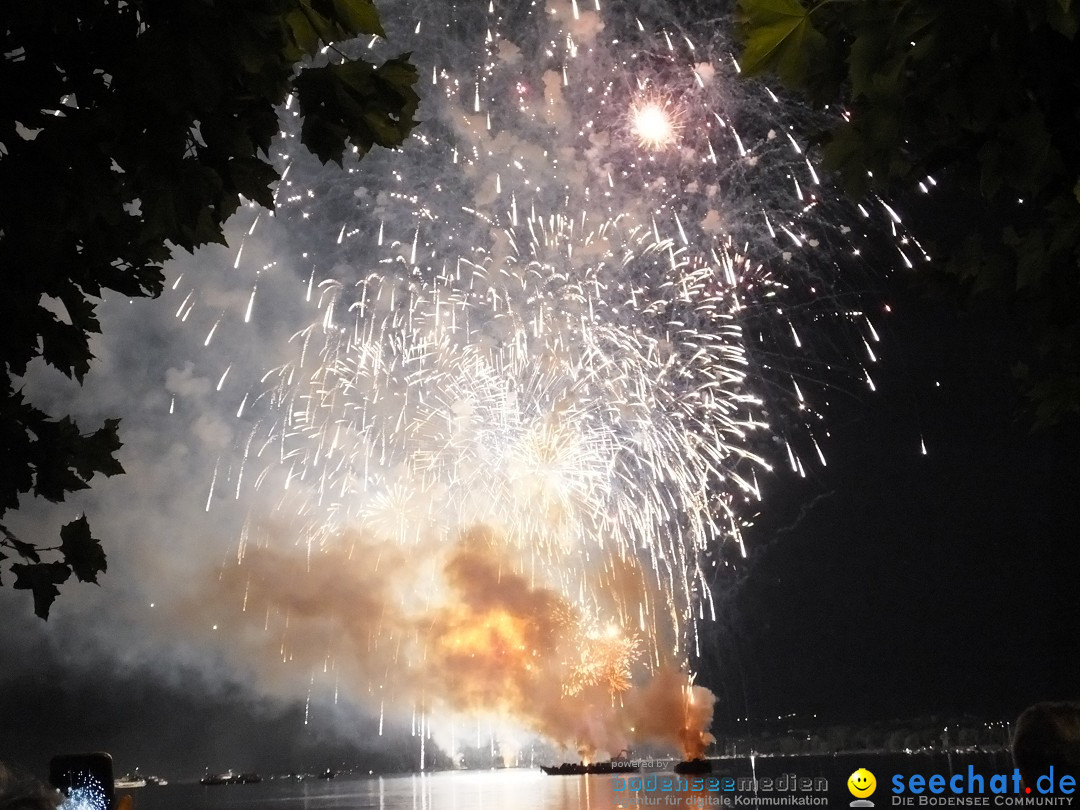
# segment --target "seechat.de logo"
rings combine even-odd
[[[850,793],[855,799],[850,803],[850,807],[874,807],[873,802],[867,799],[875,792],[877,784],[874,774],[865,768],[859,768],[850,775],[847,784]]]

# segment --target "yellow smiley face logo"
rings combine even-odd
[[[857,798],[866,798],[873,794],[876,788],[876,779],[873,773],[864,768],[860,768],[852,773],[847,782],[848,788],[851,794]]]

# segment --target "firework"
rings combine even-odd
[[[431,83],[423,132],[399,154],[371,157],[344,182],[283,153],[290,172],[278,193],[287,225],[306,246],[308,323],[293,334],[288,358],[242,395],[238,413],[254,417],[241,464],[226,476],[236,487],[283,488],[280,506],[307,555],[392,543],[432,558],[474,527],[485,526],[490,554],[533,587],[551,590],[576,618],[560,626],[580,643],[574,657],[557,645],[563,695],[575,696],[601,684],[613,699],[628,690],[635,667],[685,666],[698,641],[697,622],[716,612],[711,585],[718,547],[742,548],[745,505],[761,499],[757,476],[779,454],[799,473],[802,451],[821,453],[812,389],[833,366],[867,380],[876,333],[845,274],[858,250],[798,141],[779,99],[764,88],[740,85],[737,65],[717,33],[700,40],[672,20],[651,24],[625,12],[570,2],[460,10],[439,30],[414,29]],[[503,657],[536,654],[535,629],[519,616],[445,604],[444,635],[423,650],[495,647]],[[430,584],[399,597],[400,610],[426,612],[446,596],[416,564],[416,580]],[[264,265],[255,272],[242,320],[251,318]],[[186,321],[195,305],[189,291],[176,313]],[[866,360],[853,358],[849,346],[866,347]],[[220,315],[207,330],[207,345],[219,330]]]
[[[677,143],[679,132],[670,112],[658,103],[654,102],[643,102],[635,105],[631,113],[633,120],[632,130],[643,148],[651,150],[659,150]]]
[[[300,361],[275,370],[272,402],[285,418],[269,422],[253,442],[253,464],[266,452],[313,477],[311,492],[320,508],[307,538],[320,546],[355,524],[405,543],[426,543],[437,526],[452,539],[461,526],[492,525],[519,554],[521,570],[544,569],[570,598],[583,594],[588,607],[614,611],[623,625],[676,645],[710,591],[698,556],[719,538],[738,538],[738,520],[731,505],[733,493],[754,494],[754,483],[740,471],[746,463],[765,464],[748,446],[759,402],[748,392],[741,334],[725,292],[670,258],[670,244],[656,241],[651,228],[626,233],[614,222],[579,236],[568,219],[528,217],[518,229],[506,229],[507,255],[459,259],[451,276],[423,286],[375,272],[348,289],[336,282],[324,286],[321,318],[296,336]],[[616,576],[636,578],[629,602],[620,583],[595,584]],[[588,257],[575,267],[571,249],[576,246]],[[688,309],[699,325],[678,321]],[[641,604],[641,594],[653,594],[654,604]]]
[[[626,638],[615,625],[609,625],[602,630],[592,626],[580,634],[579,646],[580,654],[578,660],[569,665],[570,674],[564,687],[565,694],[574,695],[589,687],[601,684],[605,685],[614,700],[619,694],[630,690],[633,668],[640,655],[640,642],[636,634]]]

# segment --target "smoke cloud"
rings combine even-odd
[[[707,741],[713,699],[706,689],[691,686],[673,663],[647,669],[632,640],[616,635],[613,627],[596,629],[565,597],[514,572],[503,538],[486,526],[473,526],[448,547],[406,547],[355,533],[330,549],[307,554],[303,548],[247,547],[242,558],[230,561],[185,605],[183,620],[198,628],[214,620],[233,645],[241,638],[248,654],[257,650],[258,659],[247,662],[258,675],[260,687],[288,694],[309,679],[395,710],[412,710],[428,716],[446,744],[445,724],[450,718],[475,716],[512,718],[513,724],[592,760],[644,744],[659,744],[689,756],[701,756]]]

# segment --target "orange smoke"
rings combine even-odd
[[[202,622],[207,611],[229,630],[229,648],[251,661],[253,653],[263,682],[287,692],[287,683],[307,684],[315,672],[333,670],[342,692],[362,701],[369,694],[405,712],[418,705],[428,712],[498,714],[590,760],[647,742],[667,744],[689,758],[702,756],[712,737],[708,732],[714,699],[709,690],[689,684],[686,674],[671,664],[649,673],[637,659],[639,642],[616,624],[586,631],[582,612],[554,590],[531,582],[508,564],[498,535],[484,526],[463,533],[456,545],[409,550],[350,537],[351,555],[338,551],[248,549],[242,562],[226,566],[204,596],[186,609]],[[218,619],[226,609],[233,616],[229,623]],[[639,587],[640,571],[630,587]]]
[[[485,532],[476,529],[457,546],[444,566],[443,575],[450,592],[447,604],[418,620],[432,679],[431,694],[441,695],[450,709],[473,711],[512,711],[543,690],[543,679],[552,676],[548,666],[558,642],[557,630],[560,601],[552,592],[531,589],[518,575],[502,570],[497,560],[488,555]]]
[[[637,720],[635,731],[638,739],[666,742],[681,751],[685,759],[703,758],[707,747],[715,738],[709,733],[716,696],[706,688],[690,684],[686,674],[672,667],[665,667],[656,671],[648,684],[633,694],[632,704],[627,707]]]

